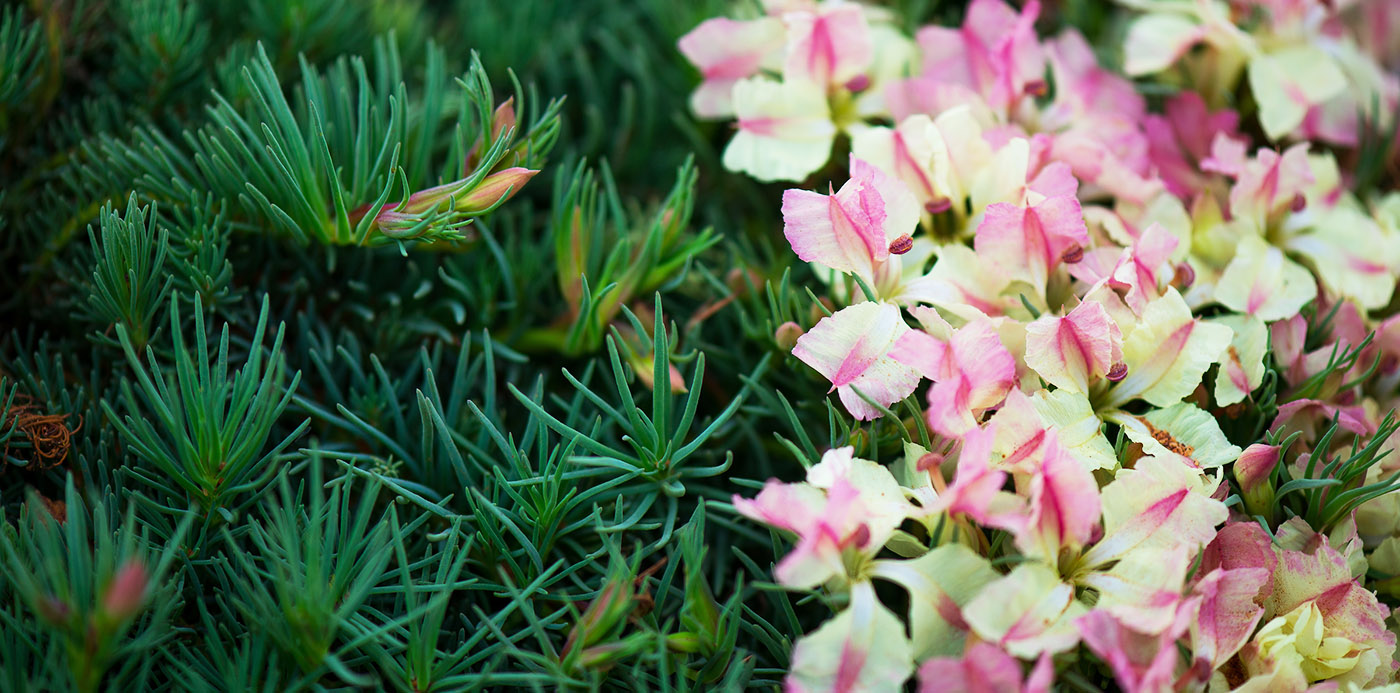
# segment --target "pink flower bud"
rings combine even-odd
[[[1234,474],[1243,492],[1247,494],[1253,492],[1262,484],[1267,482],[1279,461],[1281,452],[1280,447],[1256,443],[1246,448],[1237,461],[1234,468]]]
[[[136,559],[129,559],[119,570],[108,587],[102,599],[102,609],[113,619],[123,621],[135,616],[142,608],[149,583],[149,577],[143,563]]]

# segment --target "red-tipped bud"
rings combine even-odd
[[[132,558],[122,565],[108,587],[102,599],[102,609],[109,616],[118,621],[124,621],[136,615],[143,607],[149,582],[149,577],[144,565],[141,561]]]
[[[804,330],[796,323],[789,321],[783,323],[775,330],[774,339],[779,348],[786,352],[791,351],[796,345],[798,339],[804,334]]]
[[[1084,257],[1084,248],[1076,243],[1065,249],[1060,259],[1065,263],[1070,264],[1075,264],[1081,262]]]
[[[907,253],[913,247],[913,240],[908,234],[904,234],[889,243],[888,250],[891,254],[900,255]]]
[[[507,129],[516,127],[517,118],[514,106],[514,100],[512,96],[495,109],[492,121],[492,128],[491,135],[493,140],[499,137],[501,133]]]
[[[471,192],[458,199],[456,209],[461,212],[472,213],[485,211],[517,194],[524,185],[540,171],[519,167],[512,167],[489,175]]]
[[[1109,381],[1114,382],[1118,382],[1122,380],[1127,376],[1128,368],[1126,364],[1122,362],[1116,362],[1111,367],[1106,376]]]
[[[1261,515],[1267,517],[1272,516],[1275,497],[1274,485],[1269,481],[1281,458],[1281,447],[1257,443],[1250,446],[1243,451],[1233,468],[1235,478],[1240,487],[1246,512],[1252,515]]]
[[[1267,481],[1280,460],[1281,447],[1257,443],[1245,449],[1238,459],[1234,467],[1234,474],[1243,492],[1248,493],[1255,491],[1259,486]]]

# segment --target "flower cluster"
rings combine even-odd
[[[680,50],[704,75],[691,103],[698,116],[736,120],[723,163],[757,179],[808,182],[782,195],[783,234],[797,258],[811,265],[827,314],[812,325],[783,324],[777,340],[824,379],[854,420],[888,423],[906,436],[898,459],[866,460],[855,446],[830,449],[799,483],[770,480],[755,498],[735,497],[736,511],[796,538],[774,571],[781,586],[822,591],[836,615],[795,642],[787,682],[790,691],[895,691],[916,673],[923,690],[1045,691],[1066,671],[1101,670],[1125,690],[1304,690],[1319,683],[1358,691],[1396,681],[1396,622],[1387,603],[1400,596],[1400,433],[1394,415],[1400,378],[1400,321],[1393,292],[1400,275],[1400,193],[1362,186],[1358,145],[1380,132],[1393,142],[1400,91],[1400,3],[1301,0],[1123,0],[1127,28],[1120,71],[1104,66],[1079,32],[1040,36],[1041,4],[972,0],[961,27],[928,26],[907,37],[888,11],[859,3],[764,0],[765,17],[708,19],[680,41]],[[822,170],[845,182],[805,190]],[[904,402],[921,414],[904,420],[891,409]],[[838,141],[849,162],[830,162]]]

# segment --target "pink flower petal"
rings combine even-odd
[[[1026,364],[1053,385],[1076,392],[1087,393],[1091,384],[1107,374],[1115,364],[1122,361],[1122,338],[1119,329],[1101,305],[1095,302],[1083,302],[1064,317],[1044,316],[1026,327]]]

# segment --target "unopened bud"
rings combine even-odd
[[[888,250],[891,254],[902,255],[908,252],[913,247],[913,241],[909,234],[904,234],[889,243]]]
[[[1234,475],[1242,491],[1247,494],[1253,492],[1266,482],[1272,474],[1280,459],[1281,447],[1257,443],[1251,445],[1242,452],[1233,469]]]
[[[1254,444],[1245,449],[1237,461],[1233,471],[1236,480],[1240,487],[1245,512],[1273,520],[1276,495],[1275,485],[1269,481],[1281,458],[1279,447],[1260,444]]]
[[[133,559],[123,564],[109,586],[102,600],[102,608],[108,616],[118,621],[124,621],[136,615],[141,609],[144,603],[149,580],[147,572],[141,561]]]
[[[795,322],[788,321],[783,323],[775,330],[774,339],[779,348],[786,352],[791,351],[796,345],[797,341],[804,333],[803,329]]]
[[[1109,381],[1114,382],[1118,382],[1122,380],[1127,376],[1128,368],[1126,364],[1122,362],[1116,362],[1111,367],[1106,376]]]
[[[673,652],[690,653],[695,653],[700,652],[705,645],[704,641],[696,634],[691,632],[678,632],[666,636],[666,643],[668,650]]]
[[[468,213],[484,212],[512,197],[539,171],[518,167],[512,167],[489,175],[474,190],[458,199],[456,205],[457,211]]]
[[[513,96],[498,106],[493,115],[491,136],[493,140],[499,137],[502,132],[509,128],[515,128],[517,119],[514,107],[514,101]]]
[[[1084,257],[1084,248],[1076,243],[1065,249],[1061,256],[1061,260],[1068,264],[1073,264],[1081,262]]]
[[[628,360],[642,385],[650,389],[655,389],[654,374],[655,361],[653,357],[632,355]],[[675,364],[668,364],[668,386],[671,394],[684,394],[688,392],[684,378]]]

